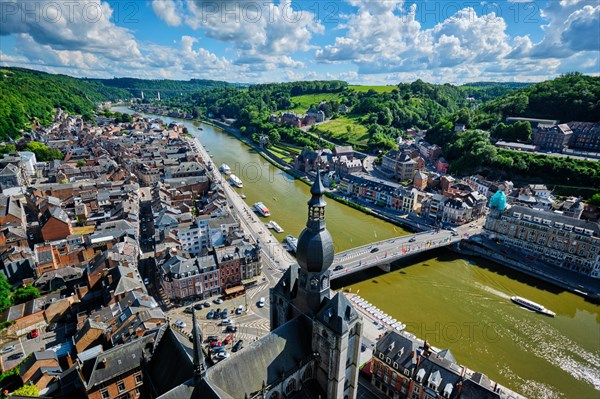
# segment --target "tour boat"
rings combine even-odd
[[[246,198],[246,195],[242,193],[240,196],[243,200],[244,199]]]
[[[514,303],[526,308],[548,316],[554,317],[556,313],[547,309],[543,306],[534,302],[521,297],[516,296],[512,296],[511,299]]]
[[[281,233],[284,232],[283,228],[282,228],[274,221],[270,221],[267,226],[270,228],[274,229],[277,233]]]
[[[229,182],[236,187],[241,188],[243,187],[243,184],[241,180],[236,175],[232,174],[231,174],[229,178]]]
[[[269,217],[270,216],[270,212],[268,208],[261,202],[258,202],[254,204],[254,209],[263,216],[265,217]]]
[[[287,235],[285,240],[290,247],[292,251],[292,252],[296,252],[298,240],[294,236],[290,235]]]
[[[229,166],[226,164],[222,164],[220,168],[220,170],[223,174],[228,175],[232,174],[231,173],[231,170]]]

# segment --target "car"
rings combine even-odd
[[[203,305],[201,303],[197,303],[193,305],[193,307],[195,310],[199,310],[203,309]]]
[[[459,234],[457,232],[453,231],[451,233],[452,236],[458,236]]]
[[[216,304],[221,304],[223,303],[223,299],[219,298],[215,299],[213,302]]]
[[[208,336],[207,339],[208,342],[218,341],[218,337],[214,335],[210,335],[212,336]]]
[[[409,240],[409,242],[415,242],[416,240],[416,238],[415,237],[411,237]]]
[[[242,305],[238,306],[238,307],[235,312],[237,315],[241,315],[242,314],[244,309],[243,305]]]
[[[233,335],[229,335],[223,340],[222,344],[225,345],[229,344],[233,339],[234,337]]]
[[[189,314],[193,314],[193,309],[192,307],[188,307],[182,312]]]
[[[229,319],[226,319],[222,320],[219,324],[220,326],[224,326],[229,325],[231,324],[231,320]]]
[[[206,319],[213,319],[214,317],[214,311],[210,310],[212,311],[209,311],[206,317],[208,318]]]
[[[226,351],[226,349],[221,345],[216,345],[211,348],[213,352],[213,353],[217,353]]]
[[[332,270],[337,271],[342,270],[343,268],[343,266],[342,265],[338,265]]]
[[[31,339],[37,338],[39,336],[39,332],[37,328],[35,328],[31,330],[28,335],[28,338]]]
[[[469,227],[472,228],[476,227],[476,225],[474,224],[470,224]]]
[[[265,306],[265,298],[263,297],[261,297],[258,302],[257,305],[257,306],[262,308],[263,307]]]
[[[15,349],[15,345],[9,345],[5,347],[4,347],[1,352],[4,354],[5,353],[7,353],[13,351]]]
[[[20,352],[12,354],[6,358],[8,359],[6,360],[16,360],[21,358],[24,357],[24,353]]]
[[[369,252],[374,253],[379,251],[379,248],[377,247],[375,247]]]
[[[188,327],[186,326],[188,325],[184,322],[180,320],[176,320],[174,324],[177,327],[181,329]]]
[[[51,332],[55,331],[58,325],[56,322],[52,322],[54,323],[50,323],[46,328],[47,333],[48,332]]]
[[[232,348],[232,352],[236,352],[242,349],[243,347],[243,340],[240,339]]]
[[[223,319],[227,319],[228,315],[228,311],[225,309],[221,314],[221,318]]]
[[[227,332],[233,333],[237,332],[237,326],[229,325],[228,325],[225,330]]]
[[[221,312],[221,308],[217,308],[215,311],[215,313],[216,313],[220,314]]]
[[[366,346],[363,342],[363,344],[361,344],[361,352],[367,351],[366,350]]]
[[[204,302],[202,305],[206,308],[210,307],[211,306],[209,302]]]
[[[231,355],[225,351],[220,352],[216,353],[215,358],[219,360],[223,360],[229,357]]]
[[[143,281],[145,285],[149,285],[150,283],[150,282],[149,278],[145,277]]]

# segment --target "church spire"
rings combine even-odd
[[[308,203],[308,213],[307,228],[313,231],[317,231],[325,229],[325,212],[326,202],[323,197],[325,192],[325,188],[322,182],[320,170],[317,171],[317,176],[310,190],[312,196]]]
[[[192,316],[193,327],[192,329],[193,351],[194,378],[198,381],[204,377],[206,370],[204,355],[202,348],[202,342],[201,331],[200,327],[197,322],[196,313],[197,312],[193,311]]]

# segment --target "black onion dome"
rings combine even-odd
[[[320,173],[317,173],[317,177],[311,188],[312,197],[308,203],[309,209],[309,219],[307,222],[307,228],[303,230],[298,240],[296,255],[298,262],[302,269],[312,272],[322,272],[328,269],[333,262],[334,256],[333,240],[326,228],[324,217],[324,210],[326,203],[323,198],[325,189],[322,183]]]
[[[321,272],[327,270],[332,264],[334,257],[334,252],[333,241],[331,236],[327,229],[314,231],[307,228],[301,234],[298,240],[296,255],[298,263],[303,269],[312,272]]]

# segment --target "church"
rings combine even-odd
[[[144,362],[145,385],[149,397],[159,399],[210,398],[236,399],[327,398],[354,399],[357,394],[362,319],[342,292],[332,292],[330,288],[330,267],[334,258],[333,240],[326,227],[324,187],[318,173],[308,203],[308,218],[306,227],[299,237],[297,249],[297,264],[290,266],[275,286],[270,289],[270,333],[210,368],[206,367],[208,360],[202,348],[202,334],[194,313],[191,346],[167,326],[158,335],[150,356]]]

